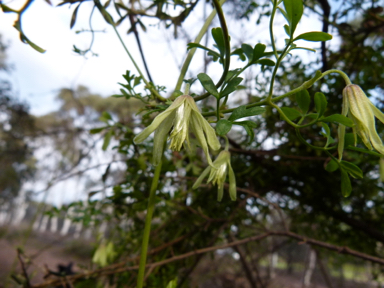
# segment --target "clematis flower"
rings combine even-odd
[[[164,145],[167,140],[169,134],[170,144],[170,149],[174,151],[179,151],[186,140],[187,145],[190,146],[189,137],[190,129],[192,131],[206,155],[209,165],[212,165],[212,161],[209,156],[209,145],[213,150],[217,150],[221,147],[216,135],[215,131],[201,114],[193,98],[188,95],[182,95],[177,98],[165,111],[156,116],[152,123],[147,127],[133,139],[134,143],[142,143],[151,133],[155,131],[154,141],[153,164],[156,165],[160,162],[164,149]]]
[[[230,152],[226,151],[222,151],[213,163],[214,168],[208,166],[199,177],[194,184],[192,188],[197,189],[200,185],[205,177],[209,174],[208,183],[212,181],[213,184],[217,184],[218,188],[218,201],[221,201],[223,196],[224,184],[226,180],[228,173],[229,177],[229,192],[231,200],[236,201],[236,181],[235,177],[230,161]]]
[[[376,130],[375,117],[379,119],[384,124],[384,114],[376,107],[372,103],[367,97],[362,89],[358,85],[350,84],[345,87],[343,91],[343,99],[342,114],[352,119],[355,125],[353,127],[353,131],[355,138],[355,146],[357,139],[356,134],[360,136],[365,146],[371,150],[375,149],[380,153],[384,155],[384,148],[383,143]],[[338,149],[340,160],[344,145],[345,125],[339,125],[339,142]]]

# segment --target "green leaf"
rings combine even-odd
[[[234,121],[241,118],[252,116],[259,115],[265,112],[265,108],[259,107],[254,107],[247,109],[245,105],[241,105],[243,106],[240,106],[234,110],[228,120],[230,121]]]
[[[302,86],[306,89],[310,88],[322,75],[322,72],[319,70],[317,70],[315,76],[309,80],[305,82],[304,82]]]
[[[277,7],[277,8],[283,15],[288,22],[289,20],[288,19],[288,15],[287,14],[281,7]],[[288,35],[290,35],[289,33]]]
[[[364,153],[372,155],[378,157],[383,157],[382,155],[374,151],[369,150],[357,147],[356,147],[349,145],[346,148],[346,149],[355,151]]]
[[[330,128],[329,127],[326,123],[322,123],[322,126],[325,132],[326,137],[327,136],[330,136]]]
[[[314,96],[315,107],[317,112],[318,112],[320,118],[324,113],[328,103],[327,102],[326,98],[324,94],[320,92],[316,92]]]
[[[290,29],[288,25],[286,23],[284,26],[285,33],[289,36],[290,36]]]
[[[292,48],[288,51],[295,50],[299,50],[297,49],[306,50],[312,52],[316,52],[316,50],[312,48],[304,47],[294,47]]]
[[[320,119],[321,122],[334,122],[342,124],[348,127],[350,127],[354,126],[353,120],[352,120],[349,118],[340,114],[333,114],[333,115]]]
[[[11,13],[9,12],[17,13],[19,12],[15,10],[10,8],[11,7],[9,7],[5,5],[0,3],[0,7],[1,7],[3,12],[6,13]]]
[[[303,1],[301,0],[283,0],[284,5],[286,13],[290,28],[290,36],[293,36],[295,30],[302,16],[303,12]]]
[[[299,92],[298,92],[295,97],[299,107],[303,114],[306,114],[309,108],[310,102],[310,96],[308,91],[307,90],[303,90]]]
[[[209,52],[210,54],[208,55],[215,56],[216,58],[220,58],[220,54],[215,51],[208,48],[200,44],[196,43],[188,43],[187,46],[187,50],[193,49],[194,48],[198,48]]]
[[[102,115],[101,115],[100,120],[102,121],[104,122],[106,122],[104,120],[111,120],[112,120],[112,118],[110,114],[107,112],[106,111],[102,112]],[[101,119],[103,119],[105,119],[103,120],[102,120]]]
[[[32,48],[41,53],[45,53],[46,51],[46,50],[38,46],[31,41],[24,35],[22,36],[24,37],[22,37],[24,41],[26,41]]]
[[[354,146],[355,141],[355,137],[353,133],[346,133],[344,137],[344,146],[345,150],[348,146]]]
[[[134,87],[140,84],[142,79],[142,77],[140,76],[136,77],[135,76],[133,87]]]
[[[229,70],[225,78],[225,82],[229,82],[234,76],[238,74],[241,69],[236,69],[232,70]]]
[[[302,115],[298,110],[288,107],[282,107],[281,109],[286,116],[289,120],[293,120],[297,119],[297,118],[302,116]],[[284,119],[280,114],[281,119],[284,120]]]
[[[232,79],[227,85],[224,90],[220,93],[220,97],[224,97],[228,95],[236,90],[238,85],[242,82],[243,78],[239,77],[235,77],[237,78]]]
[[[322,132],[323,136],[327,138],[327,141],[325,147],[328,147],[330,143],[331,144],[335,142],[333,138],[331,136],[330,130],[329,126],[325,123],[322,123],[322,127],[323,127],[325,133]]]
[[[264,56],[264,52],[266,48],[266,45],[259,43],[258,44],[257,43],[253,49],[253,51],[252,62],[256,62],[258,60],[262,57]]]
[[[240,48],[235,49],[232,53],[231,51],[231,55],[238,55],[241,61],[245,61],[246,60],[246,56],[244,55],[244,51]]]
[[[75,24],[77,16],[78,11],[81,4],[82,3],[78,4],[73,13],[71,19],[70,25],[70,29],[72,29]]]
[[[225,135],[231,130],[232,126],[232,122],[225,119],[222,119],[218,121],[216,125],[216,131],[219,136],[223,136]]]
[[[251,128],[257,128],[259,125],[256,123],[252,121],[246,120],[248,121],[245,121],[233,122],[233,124],[244,126],[245,125],[249,126]]]
[[[103,175],[102,176],[102,182],[105,183],[110,171],[111,163],[109,164],[108,165]]]
[[[90,134],[95,134],[99,133],[103,130],[107,128],[108,128],[108,126],[104,126],[104,127],[95,128],[90,130]]]
[[[337,170],[339,168],[339,164],[333,159],[330,161],[329,161],[325,168],[325,170],[329,172],[333,172]]]
[[[243,127],[244,128],[246,132],[249,137],[249,139],[248,144],[252,142],[254,138],[254,132],[252,128],[254,128],[254,123],[250,121],[242,121],[240,122],[234,122],[233,124],[239,125]],[[249,125],[250,123],[249,122],[253,123],[250,125]]]
[[[204,73],[200,73],[197,77],[201,83],[202,85],[209,93],[217,98],[219,98],[219,93],[215,85],[212,80],[208,75]]]
[[[253,58],[253,50],[252,46],[251,46],[247,44],[242,44],[241,47],[244,53],[247,57],[249,62],[252,62]]]
[[[342,168],[346,171],[354,178],[363,178],[363,174],[360,168],[354,164],[350,162],[345,161],[341,161],[340,164]]]
[[[342,194],[344,197],[348,197],[351,193],[352,192],[352,188],[350,180],[348,174],[345,170],[341,169],[341,190]]]
[[[318,113],[309,113],[311,114],[307,114],[306,117],[306,118],[310,118],[310,119],[314,120],[319,118]]]
[[[216,28],[212,28],[211,33],[216,44],[217,44],[217,48],[219,49],[221,55],[224,55],[225,53],[225,46],[224,37],[223,33],[222,28],[218,27]]]
[[[177,288],[177,281],[178,283],[177,278],[174,278],[176,279],[170,281],[167,285],[166,288]]]
[[[275,62],[269,59],[265,58],[259,60],[255,63],[257,63],[261,65],[271,66],[275,66]]]
[[[108,147],[110,143],[110,142],[113,132],[112,128],[111,130],[109,130],[106,134],[104,138],[104,141],[102,146],[102,150],[105,151]]]
[[[315,31],[317,32],[310,32],[304,33],[296,37],[293,41],[300,40],[312,41],[313,42],[326,41],[330,40],[333,38],[332,35],[324,32],[319,32]]]

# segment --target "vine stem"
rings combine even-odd
[[[220,2],[217,0],[213,0],[213,3],[217,12],[220,23],[222,29],[224,40],[225,51],[225,55],[223,66],[224,69],[222,75],[220,79],[215,86],[218,88],[223,84],[225,80],[229,70],[230,64],[231,51],[230,50],[230,43],[229,41],[230,37],[223,10],[222,10]],[[211,95],[208,91],[206,93],[200,96],[194,98],[195,101],[199,101],[204,99],[210,96]],[[223,55],[220,56],[223,57]]]
[[[320,79],[327,75],[332,73],[336,73],[340,75],[341,77],[342,75],[342,77],[346,83],[346,85],[351,85],[352,83],[347,74],[340,70],[334,69],[330,69],[332,70],[328,70],[322,73],[322,76],[318,79]]]
[[[144,283],[145,270],[149,240],[152,218],[154,210],[155,202],[156,190],[157,190],[162,164],[161,160],[157,166],[156,166],[153,179],[150,190],[150,195],[149,195],[147,211],[144,231],[142,243],[140,261],[139,265],[139,269],[137,283],[137,288],[142,288]]]
[[[167,99],[161,96],[156,89],[153,88],[153,84],[152,86],[145,77],[141,70],[132,56],[124,42],[121,36],[116,27],[116,25],[114,21],[110,15],[101,4],[99,0],[94,0],[95,4],[107,21],[113,28],[118,38],[126,53],[130,59],[146,85],[150,90],[156,97],[158,99],[164,103]]]
[[[176,91],[180,90],[185,76],[190,64],[193,57],[197,49],[198,48],[193,48],[189,50],[189,51],[181,69],[174,91]],[[216,15],[218,9],[214,9],[207,18],[204,24],[198,34],[193,43],[200,43],[201,40],[206,33],[212,21]],[[226,1],[227,0],[221,0],[219,5],[223,5]]]
[[[271,14],[269,26],[269,30],[271,43],[273,51],[274,54],[276,59],[278,59],[278,55],[275,43],[273,32],[273,24],[274,18],[277,8],[276,0],[275,0],[271,3],[273,3],[273,8]]]
[[[274,103],[282,99],[297,93],[303,90],[310,88],[312,86],[305,84],[309,81],[307,81],[300,86],[282,95],[273,98],[269,100],[268,99],[264,99],[258,102],[247,104],[246,107],[249,108],[258,106],[269,105],[269,101]],[[350,85],[352,83],[347,75],[343,71],[335,69],[331,69],[322,73],[322,75],[318,78],[315,80],[317,81],[321,79],[329,74],[334,73],[336,73],[342,76],[342,77],[346,83],[346,85]],[[217,112],[206,112],[201,114],[205,117],[214,116],[215,116]],[[233,112],[236,108],[229,108],[231,109],[222,110],[219,112],[225,114]]]

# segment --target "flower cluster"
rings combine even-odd
[[[208,183],[212,181],[213,184],[217,184],[218,188],[218,198],[217,196],[218,201],[221,201],[223,196],[224,184],[228,173],[229,179],[229,192],[231,200],[236,201],[236,181],[233,169],[232,170],[230,159],[230,152],[225,150],[221,152],[213,163],[213,168],[210,166],[207,167],[193,185],[192,189],[197,189],[200,185],[205,177],[209,174]]]
[[[371,150],[374,148],[380,153],[384,155],[384,147],[381,139],[376,130],[375,117],[379,119],[384,124],[384,115],[367,97],[362,89],[358,85],[350,84],[345,87],[343,91],[343,98],[342,115],[347,116],[352,119],[354,123],[353,132],[355,136],[355,144],[356,146],[357,139],[356,135],[359,135],[366,147]],[[339,143],[338,150],[340,159],[341,159],[344,145],[345,125],[339,125]]]
[[[215,131],[201,114],[193,98],[188,95],[182,95],[177,98],[166,110],[158,115],[148,127],[147,127],[133,139],[136,144],[143,142],[151,133],[155,131],[154,141],[153,164],[157,165],[160,161],[163,154],[165,142],[167,141],[169,134],[170,144],[170,149],[174,151],[180,151],[182,145],[186,142],[188,146],[190,145],[189,138],[189,133],[191,129],[203,150],[206,155],[209,165],[212,165],[212,161],[209,155],[209,150],[208,146],[217,151],[221,147],[216,135]]]

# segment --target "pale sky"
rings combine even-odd
[[[104,21],[96,9],[92,22],[94,30],[106,30],[106,33],[97,33],[94,43],[93,50],[100,57],[93,57],[89,54],[86,59],[72,52],[73,45],[83,49],[87,48],[90,42],[90,33],[75,34],[75,30],[88,29],[88,19],[91,9],[91,3],[84,3],[80,8],[78,14],[78,22],[72,30],[68,29],[74,5],[69,10],[69,5],[58,7],[51,7],[44,1],[35,1],[24,15],[23,20],[24,33],[35,43],[48,51],[44,54],[40,54],[19,40],[18,33],[12,26],[16,15],[0,13],[0,31],[6,43],[10,43],[10,48],[7,53],[8,57],[8,62],[14,64],[15,68],[11,76],[14,87],[20,97],[27,100],[30,104],[34,114],[43,114],[54,108],[54,99],[58,89],[63,88],[76,88],[79,84],[87,86],[94,92],[106,96],[113,94],[121,88],[116,84],[123,81],[122,75],[127,70],[135,70],[113,31]],[[164,30],[156,27],[148,27],[149,31],[154,29],[157,33],[141,33],[142,43],[155,82],[164,85],[175,83],[168,78],[168,73],[174,74],[179,70],[168,49],[159,49],[158,43],[166,36]],[[134,56],[138,54],[135,40],[132,34],[127,37],[125,33],[128,29],[128,25],[123,25],[119,29],[129,50]],[[19,7],[23,1],[11,1],[12,7]]]
[[[19,40],[18,32],[12,26],[15,19],[15,13],[0,14],[0,31],[5,42],[10,44],[7,54],[9,63],[13,64],[15,68],[10,77],[18,96],[29,103],[33,114],[42,115],[56,108],[55,97],[59,88],[70,88],[74,89],[80,84],[89,87],[93,93],[98,93],[104,96],[108,96],[118,92],[120,88],[117,82],[123,82],[122,74],[127,70],[131,70],[137,75],[131,62],[125,53],[112,28],[105,22],[96,9],[92,21],[94,30],[105,30],[107,33],[96,33],[93,50],[100,57],[93,57],[89,54],[86,58],[79,56],[72,51],[73,44],[82,49],[86,49],[90,42],[90,33],[75,34],[75,30],[88,29],[88,18],[91,11],[92,3],[85,2],[79,9],[77,22],[73,30],[69,29],[72,12],[76,6],[65,5],[60,7],[52,7],[44,1],[34,1],[23,17],[23,28],[28,38],[48,52],[41,54]],[[186,44],[185,40],[174,42],[170,45],[166,40],[172,40],[172,28],[167,30],[158,28],[157,21],[151,20],[153,25],[147,25],[148,33],[140,32],[142,44],[149,68],[156,84],[168,87],[168,93],[172,90],[176,82],[180,65],[186,54]],[[259,41],[269,42],[267,22],[257,28],[252,19],[246,30],[249,38]],[[133,34],[125,35],[129,27],[127,22],[118,28],[129,50],[138,60],[139,65],[142,66],[137,47]],[[193,40],[200,27],[196,24],[203,16],[203,9],[202,5],[195,9],[196,13],[182,26],[191,33]],[[318,20],[304,18],[296,33],[308,32],[310,30],[317,30],[321,28]],[[191,66],[197,73],[201,72],[202,54],[195,56],[199,59]],[[3,3],[17,9],[23,4],[24,0],[10,0]],[[275,32],[279,35],[284,35],[283,31],[276,25]],[[309,47],[319,47],[318,43],[305,42]],[[228,21],[229,29],[236,31],[235,24]],[[277,17],[277,24],[281,27],[285,21]],[[304,51],[300,51],[304,57],[309,54]],[[55,5],[61,1],[52,1]],[[253,45],[258,42],[248,42]]]

